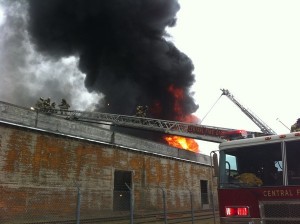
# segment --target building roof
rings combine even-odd
[[[108,126],[88,124],[75,121],[68,120],[59,115],[40,113],[38,111],[0,101],[0,124],[11,125],[38,131],[51,133],[59,135],[62,135],[74,138],[78,138],[99,143],[117,146],[129,150],[137,151],[137,152],[153,154],[166,157],[210,166],[211,162],[210,157],[206,155],[193,152],[168,146],[168,145],[135,137],[114,131],[111,130]]]

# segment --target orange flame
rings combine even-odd
[[[185,122],[193,123],[197,123],[198,122],[198,118],[196,116],[192,115],[184,115],[184,114],[181,107],[180,106],[180,101],[182,101],[184,96],[183,94],[183,90],[179,88],[175,88],[174,85],[170,85],[168,89],[169,92],[171,92],[175,99],[174,110],[178,116],[177,115],[177,120]],[[195,152],[198,153],[200,152],[199,147],[197,143],[194,139],[182,137],[180,136],[165,136],[164,138],[170,146]]]
[[[187,138],[179,136],[165,136],[165,138],[164,138],[170,146],[178,148],[183,149],[194,152],[199,153],[199,147],[197,143],[194,139]]]

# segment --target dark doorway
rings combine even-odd
[[[204,205],[209,204],[208,189],[208,181],[206,180],[200,180],[201,200],[202,208],[203,206]]]
[[[115,211],[119,211],[130,210],[130,190],[132,187],[132,173],[131,171],[127,171],[115,170],[114,175],[114,209]]]

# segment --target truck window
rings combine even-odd
[[[235,156],[231,155],[227,154],[229,155],[226,155],[226,159],[225,163],[226,169],[226,175],[230,178],[231,178],[237,175],[238,174],[237,169],[237,161]]]
[[[292,141],[286,143],[286,153],[287,167],[288,185],[300,185],[300,164],[299,160],[300,148],[300,141]]]
[[[244,147],[234,148],[223,150],[220,154],[220,187],[228,188],[229,187],[248,187],[269,186],[282,185],[282,162],[281,143],[273,143],[271,144],[263,144]]]

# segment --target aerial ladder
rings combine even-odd
[[[273,130],[265,123],[258,117],[252,112],[248,109],[247,109],[237,100],[235,98],[230,92],[228,89],[221,89],[223,95],[227,96],[231,101],[241,109],[243,113],[249,117],[260,129],[264,134],[269,135],[274,135],[277,133]]]
[[[224,128],[220,127],[209,126],[183,122],[164,120],[145,117],[132,116],[97,112],[91,112],[75,110],[61,110],[54,109],[45,113],[53,115],[63,117],[68,120],[113,126],[125,127],[130,128],[146,130],[160,132],[166,134],[175,135],[206,141],[212,142],[219,143],[230,140],[240,138],[246,138],[249,134],[252,136],[261,136],[262,133],[258,132],[248,132],[244,130],[240,130]],[[39,110],[39,107],[34,109]]]

